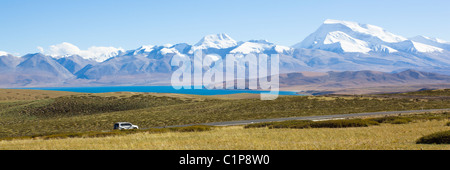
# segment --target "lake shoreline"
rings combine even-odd
[[[260,89],[256,90],[244,89],[212,89],[210,90],[205,88],[199,89],[181,89],[177,90],[171,86],[91,86],[87,87],[40,87],[18,88],[6,88],[9,89],[18,89],[41,90],[64,91],[70,92],[89,93],[98,93],[121,92],[140,92],[163,93],[174,93],[181,94],[202,95],[220,95],[237,94],[246,93],[255,94],[266,93],[270,93],[270,91]],[[277,95],[285,95],[300,96],[305,94],[301,94],[297,91],[279,91]]]

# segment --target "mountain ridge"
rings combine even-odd
[[[450,76],[433,73],[423,72],[409,69],[398,73],[390,73],[366,70],[360,71],[351,71],[335,72],[335,71],[316,73],[318,72],[301,72],[281,74],[280,77],[280,90],[291,91],[300,91],[300,93],[311,94],[360,94],[383,93],[387,93],[419,90],[423,88],[450,88]]]
[[[276,54],[280,56],[280,74],[304,71],[322,72],[337,71],[357,71],[368,70],[384,72],[398,72],[410,69],[450,75],[450,52],[448,47],[449,43],[442,40],[423,36],[414,37],[409,39],[389,32],[378,26],[347,21],[332,20],[327,19],[318,29],[303,40],[291,47],[278,45],[265,40],[236,41],[225,33],[206,35],[193,45],[185,43],[158,45],[145,45],[127,51],[111,47],[107,48],[98,47],[85,50],[81,50],[67,42],[59,46],[52,46],[54,51],[65,55],[57,56],[40,53],[26,55],[21,57],[17,57],[5,52],[0,52],[0,71],[9,74],[9,78],[0,83],[6,86],[16,86],[45,85],[47,80],[55,80],[64,85],[76,85],[81,82],[86,83],[110,85],[133,84],[147,85],[146,84],[170,82],[169,77],[178,67],[169,65],[173,55],[184,55],[192,57],[195,50],[202,50],[204,56],[210,54],[216,54],[224,59],[226,54],[247,54],[251,53]],[[238,62],[238,67],[247,67],[246,62]],[[44,80],[33,79],[33,75],[40,77],[48,77]],[[106,54],[115,54],[108,58],[102,58]],[[33,57],[37,58],[34,62],[27,60]],[[16,83],[12,80],[26,83]],[[96,54],[100,55],[100,57],[93,56]],[[68,54],[71,50],[74,54]],[[95,60],[101,58],[101,61]]]

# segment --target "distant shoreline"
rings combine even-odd
[[[18,89],[41,90],[64,91],[68,92],[91,93],[97,93],[120,92],[140,92],[163,93],[174,93],[181,94],[202,95],[219,95],[238,94],[245,93],[258,94],[262,92],[271,92],[266,90],[260,90],[238,89],[213,89],[209,90],[204,88],[202,89],[183,89],[177,90],[170,86],[90,86],[86,87],[42,87],[8,88],[4,89]],[[279,95],[290,95],[294,96],[301,95],[305,95],[298,92],[294,91],[279,91]]]

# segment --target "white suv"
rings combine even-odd
[[[128,122],[118,122],[114,124],[114,129],[122,130],[125,129],[138,129],[140,128],[136,125],[134,125]]]

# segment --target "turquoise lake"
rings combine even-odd
[[[230,90],[222,89],[214,89],[210,90],[206,89],[178,89],[180,90],[175,89],[171,86],[106,86],[108,87],[102,86],[104,87],[48,87],[26,88],[20,88],[24,89],[49,90],[60,91],[79,92],[84,93],[95,93],[118,92],[142,92],[165,93],[175,93],[182,94],[205,95],[225,95],[230,94],[249,93],[258,94],[262,92],[271,92],[269,91],[243,90],[238,90],[234,89]],[[279,95],[302,95],[297,93],[293,91],[279,91]]]

